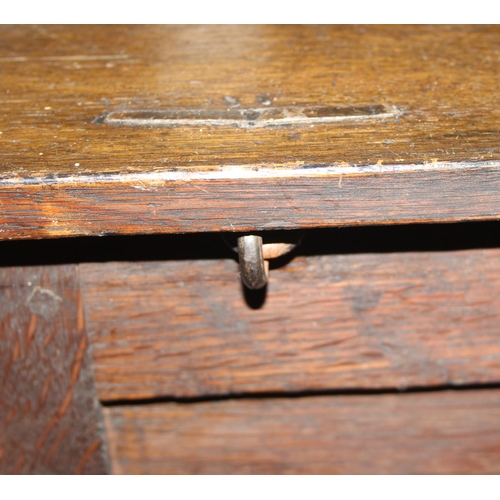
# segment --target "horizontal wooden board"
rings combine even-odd
[[[434,159],[442,161],[500,160],[497,125],[500,82],[497,77],[497,58],[500,45],[499,26],[87,26],[3,26],[0,45],[1,87],[3,94],[1,177],[39,178],[47,176],[110,173],[114,172],[217,169],[222,165],[268,165],[335,164],[417,163]],[[144,111],[215,112],[258,108],[315,107],[320,106],[368,107],[395,106],[402,111],[398,119],[376,120],[311,127],[243,131],[233,128],[182,127],[173,129],[114,126],[96,122],[95,118],[110,112]]]
[[[500,429],[498,422],[500,407],[500,390],[479,390],[475,391],[443,391],[422,393],[363,395],[243,400],[180,404],[173,403],[104,408],[114,472],[124,474],[500,474]]]
[[[170,233],[220,231],[241,231],[308,228],[327,226],[482,220],[498,220],[500,216],[500,163],[473,167],[472,163],[456,169],[452,166],[432,172],[409,167],[396,173],[371,172],[365,175],[353,174],[312,175],[266,178],[187,180],[169,180],[141,177],[125,181],[119,175],[108,181],[81,184],[73,179],[19,187],[11,185],[0,187],[0,202],[3,208],[0,218],[0,238],[49,238],[61,236]]]
[[[498,196],[500,160],[498,117],[500,86],[497,72],[500,35],[498,26],[4,26],[0,27],[0,94],[3,98],[0,125],[0,239],[57,237],[70,235],[121,234],[333,226],[345,224],[491,219],[500,217]],[[285,123],[260,127],[208,124],[202,117],[243,115],[263,109],[272,116],[284,116]],[[131,121],[134,116],[195,117],[191,122],[169,127]],[[326,123],[295,120],[312,116],[319,110],[332,110],[348,119]]]
[[[215,394],[271,392],[358,388],[391,388],[500,382],[500,298],[500,250],[496,249],[459,251],[299,256],[283,267],[271,270],[267,296],[249,294],[245,300],[239,279],[237,262],[228,259],[86,264],[81,266],[88,329],[91,341],[97,387],[101,400],[113,400],[170,396],[182,397]]]
[[[102,474],[108,472],[109,468],[101,410],[94,387],[80,291],[77,265],[60,266],[0,268],[0,474]]]

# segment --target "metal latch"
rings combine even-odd
[[[270,234],[266,234],[265,239],[270,241],[264,242],[262,236],[254,234],[248,234],[237,237],[237,243],[236,248],[229,240],[228,236],[225,237],[226,242],[238,253],[240,273],[243,284],[250,289],[261,289],[267,285],[269,274],[269,260],[278,258],[294,250],[300,242],[302,237],[303,231],[282,231],[278,231]]]

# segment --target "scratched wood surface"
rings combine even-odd
[[[0,91],[2,107],[0,118],[0,238],[37,238],[85,234],[182,232],[310,227],[347,224],[496,219],[500,213],[499,90],[500,27],[496,26],[388,26],[2,26],[0,41]],[[328,123],[296,121],[259,126],[212,123],[206,117],[254,116],[256,110],[288,119],[319,115],[327,108],[343,120]],[[167,127],[158,117],[178,117],[182,121]]]
[[[170,396],[182,397],[215,394],[307,391],[311,390],[388,388],[495,383],[500,382],[500,302],[497,291],[500,287],[500,249],[461,251],[299,256],[282,268],[271,270],[266,299],[258,292],[245,300],[239,279],[237,262],[230,260],[188,260],[182,261],[87,264],[81,265],[87,322],[95,368],[96,385],[101,400],[113,400]]]
[[[0,474],[65,474],[70,473],[101,474],[108,472],[108,459],[104,439],[104,429],[100,407],[94,387],[76,265],[65,266],[9,268],[0,268]]]
[[[191,404],[171,403],[104,408],[114,472],[130,474],[444,474],[498,474],[500,470],[500,428],[497,421],[500,408],[500,390],[478,390],[474,391],[440,391],[423,393],[360,395],[220,401]]]

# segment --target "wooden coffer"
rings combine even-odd
[[[500,473],[500,30],[498,26],[265,26],[1,26],[0,49],[0,473],[251,474]],[[242,284],[238,256],[229,242],[245,235],[302,241],[293,251],[271,261],[267,286],[253,291]]]

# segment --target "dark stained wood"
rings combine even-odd
[[[0,214],[1,238],[49,238],[57,236],[124,234],[146,234],[215,231],[240,231],[307,228],[325,226],[459,221],[474,220],[498,220],[500,212],[500,166],[427,172],[404,172],[399,174],[347,175],[335,175],[333,179],[321,176],[304,177],[285,179],[278,176],[270,179],[183,181],[169,182],[143,179],[127,182],[96,183],[86,186],[73,181],[46,185],[0,188],[0,202],[4,211]]]
[[[403,388],[419,386],[500,382],[500,298],[500,249],[437,252],[333,255],[298,257],[284,267],[271,270],[266,299],[260,309],[250,308],[244,299],[236,261],[224,260],[89,264],[81,265],[88,328],[94,361],[97,390],[102,400],[275,391],[280,392],[356,388]]]
[[[350,164],[415,163],[437,159],[444,161],[499,160],[497,107],[499,100],[498,57],[500,34],[498,26],[70,26],[3,26],[0,50],[4,107],[2,173],[18,176],[22,167],[29,178],[60,174],[79,175],[132,170],[146,172],[185,167],[191,170],[222,165],[293,165],[297,162],[329,164],[345,161]],[[91,123],[96,117],[113,110],[220,110],[264,107],[303,106],[346,106],[389,105],[399,107],[404,114],[397,120],[303,129],[247,132],[231,128],[200,130],[195,127],[175,129],[123,128]]]
[[[298,398],[294,399],[264,399],[208,402],[192,404],[159,404],[104,408],[114,472],[129,474],[498,474],[500,470],[500,428],[498,424],[500,409],[500,390],[480,390],[476,391],[443,391],[423,393]]]
[[[100,474],[108,472],[108,460],[101,411],[94,387],[80,291],[77,267],[73,265],[47,267],[0,268],[0,474],[64,474],[69,473]]]
[[[498,118],[500,83],[498,76],[499,26],[390,26],[0,26],[0,91],[2,110],[0,117],[0,238],[39,238],[85,234],[246,230],[425,221],[450,221],[500,218],[500,156]],[[398,109],[391,117],[367,116],[331,123],[297,124],[275,127],[199,126],[196,117],[232,115],[242,110],[268,109],[279,117],[285,107],[309,116],[319,109],[371,110]],[[194,123],[175,127],[134,126],[108,121],[113,117],[141,115],[194,116]]]
[[[0,269],[0,473],[100,473],[109,471],[99,400],[115,402],[105,410],[115,472],[230,473],[380,472],[499,473],[499,390],[297,398],[285,397],[301,391],[448,386],[500,382],[499,299],[500,249],[434,253],[334,255],[299,257],[281,269],[272,269],[265,302],[258,308],[259,295],[243,294],[235,260],[84,264],[81,296],[76,266]],[[500,27],[493,26],[0,26],[0,239],[27,239],[85,235],[241,231],[500,219],[499,73]],[[238,401],[132,405],[137,398],[208,396],[240,393]],[[83,314],[84,302],[92,346],[88,349]],[[96,365],[96,392],[91,371],[91,351]],[[244,400],[244,395],[267,393],[267,398]]]

